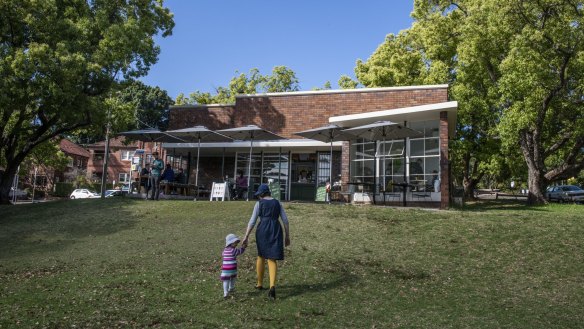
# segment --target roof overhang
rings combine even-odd
[[[386,120],[398,123],[434,120],[440,120],[440,113],[446,111],[449,125],[449,137],[452,138],[455,132],[458,105],[457,101],[446,102],[409,107],[392,109],[370,112],[355,114],[330,117],[328,122],[346,128],[359,126],[369,124],[377,121]]]
[[[254,152],[264,151],[269,152],[285,152],[292,151],[295,153],[311,153],[317,151],[330,151],[331,144],[313,140],[301,139],[282,139],[284,140],[264,141],[253,141],[253,148]],[[224,149],[227,153],[242,152],[250,152],[251,141],[234,141],[230,142],[222,142],[200,143],[200,150],[206,155],[216,154],[221,155]],[[169,150],[173,149],[184,153],[185,149],[192,150],[197,148],[198,143],[163,143],[163,147]],[[332,142],[333,150],[339,150],[342,146],[342,142]]]

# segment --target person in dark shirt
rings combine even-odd
[[[179,168],[178,171],[178,172],[175,177],[175,182],[181,184],[185,184],[186,182],[186,176],[185,176],[183,168]]]
[[[164,180],[168,182],[174,182],[175,177],[174,172],[170,164],[171,163],[167,163],[164,171],[162,174],[161,180]]]

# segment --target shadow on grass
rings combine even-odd
[[[486,211],[499,210],[509,210],[513,211],[518,210],[525,210],[536,211],[549,212],[550,210],[543,206],[530,206],[525,203],[525,201],[513,200],[479,200],[475,201],[467,202],[464,207],[458,209],[465,211],[482,212]]]
[[[358,281],[356,276],[349,274],[345,274],[333,280],[327,281],[316,282],[312,284],[295,284],[282,286],[277,288],[278,298],[285,299],[301,295],[319,293],[327,291],[336,289],[340,287],[348,287],[356,285]]]
[[[31,253],[37,253],[50,252],[62,250],[74,244],[81,239],[93,236],[105,236],[134,227],[137,220],[127,207],[136,202],[131,200],[93,200],[66,200],[39,204],[21,205],[3,209],[0,224],[0,259],[22,256]]]

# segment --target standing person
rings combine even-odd
[[[244,193],[247,193],[248,189],[248,178],[244,175],[242,170],[238,170],[238,177],[236,177],[236,181],[235,183],[236,185],[237,199],[243,199]]]
[[[261,220],[257,226],[256,235],[256,243],[258,252],[258,256],[256,262],[257,280],[256,289],[263,289],[263,280],[265,268],[265,261],[267,258],[269,272],[270,284],[268,296],[273,299],[277,298],[275,290],[277,273],[277,265],[276,260],[284,260],[284,246],[290,246],[289,227],[288,219],[283,207],[279,201],[271,197],[271,193],[267,184],[261,184],[254,196],[261,198],[255,205],[242,244],[247,245],[249,236],[253,230],[258,216]],[[282,230],[282,225],[284,228],[284,237]],[[279,222],[278,218],[280,218],[283,225]]]
[[[151,164],[150,187],[152,189],[151,200],[158,200],[160,192],[160,184],[161,172],[164,167],[163,161],[159,159],[159,154],[156,150],[152,155],[154,156],[155,160]]]
[[[237,275],[237,256],[243,254],[247,246],[247,243],[243,243],[241,248],[236,248],[241,239],[234,234],[228,234],[225,239],[226,240],[225,247],[222,254],[222,269],[220,279],[223,283],[223,288],[224,292],[223,297],[225,300],[228,297],[229,293],[234,292],[235,288],[235,284]]]

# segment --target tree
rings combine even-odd
[[[338,84],[341,89],[353,89],[357,88],[358,84],[358,82],[353,80],[348,76],[347,75],[343,75],[339,78],[338,83]]]
[[[120,79],[130,79],[145,75],[152,64],[156,62],[159,51],[152,38],[159,33],[164,37],[170,35],[174,24],[169,10],[163,7],[160,0],[131,1],[127,0],[103,0],[97,1],[75,0],[66,1],[0,0],[0,155],[6,161],[5,170],[0,176],[0,202],[7,203],[11,180],[19,165],[32,150],[42,143],[58,135],[84,127],[103,126],[106,119],[105,102]]]
[[[490,163],[492,157],[521,153],[528,171],[529,204],[545,203],[543,190],[548,183],[584,168],[583,86],[584,50],[582,21],[583,9],[581,1],[569,0],[562,1],[552,0],[528,1],[465,0],[456,2],[445,0],[415,0],[412,17],[416,20],[412,27],[396,36],[389,36],[386,41],[366,63],[357,62],[356,73],[360,82],[367,86],[373,86],[415,83],[450,83],[450,96],[459,102],[459,118],[457,141],[453,146],[454,159],[460,159],[467,192],[482,179],[488,167],[480,165]],[[504,154],[497,151],[500,147],[504,147]]]
[[[190,93],[188,98],[181,93],[174,102],[178,105],[191,104],[222,104],[235,103],[235,99],[236,95],[245,94],[250,94],[294,91],[299,90],[298,81],[294,72],[290,69],[284,66],[277,66],[273,68],[271,75],[262,76],[258,69],[251,69],[248,75],[241,73],[231,79],[228,87],[217,87],[214,95],[210,93],[197,91]]]
[[[166,91],[158,87],[151,87],[139,81],[131,81],[126,83],[117,95],[121,102],[131,104],[133,111],[133,117],[130,121],[135,125],[128,128],[142,129],[151,128],[158,128],[165,131],[168,126],[169,107],[175,103],[168,95]]]

